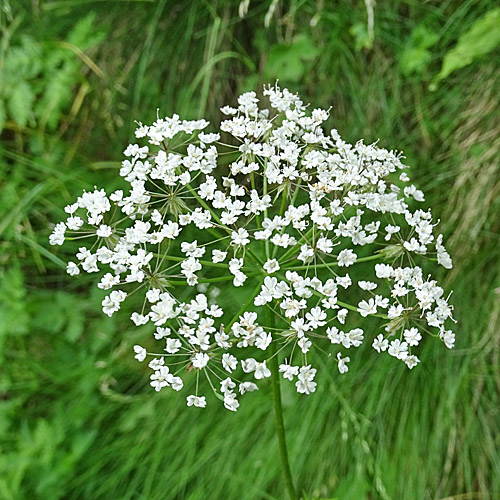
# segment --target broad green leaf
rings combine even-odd
[[[429,48],[433,46],[438,40],[438,35],[423,25],[419,25],[413,29],[407,44],[399,56],[399,66],[403,74],[407,76],[411,74],[422,74],[430,63],[432,58],[432,54]]]
[[[305,35],[296,38],[291,44],[281,44],[272,46],[269,50],[268,56],[264,70],[264,76],[268,81],[272,81],[278,78],[286,82],[297,82],[301,80],[306,71],[306,62],[315,60],[319,52],[311,39]]]
[[[495,8],[488,12],[474,23],[468,31],[461,35],[456,46],[447,53],[444,58],[441,71],[436,77],[433,82],[433,87],[453,72],[466,66],[500,46],[500,8]]]

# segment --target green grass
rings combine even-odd
[[[111,320],[99,313],[100,294],[86,277],[70,280],[60,268],[67,256],[48,247],[49,224],[62,217],[61,207],[84,187],[117,185],[115,163],[132,137],[133,120],[150,121],[160,114],[182,113],[187,117],[208,116],[218,123],[218,107],[231,102],[239,92],[277,79],[317,106],[332,107],[331,123],[350,142],[361,138],[404,150],[416,182],[427,194],[427,203],[441,219],[456,267],[445,278],[455,305],[457,347],[451,352],[435,341],[424,344],[421,364],[411,372],[398,363],[376,358],[368,345],[361,348],[344,377],[325,359],[318,357],[321,373],[317,393],[302,398],[284,383],[284,408],[292,470],[299,488],[311,499],[475,500],[500,498],[500,362],[500,220],[500,141],[498,48],[474,56],[469,65],[455,69],[432,90],[445,58],[496,3],[490,0],[442,1],[390,0],[374,4],[375,24],[371,42],[364,2],[279,2],[267,28],[264,22],[272,1],[251,2],[245,19],[238,16],[238,2],[159,2],[8,1],[0,6],[0,122],[3,126],[0,155],[0,499],[173,499],[286,499],[274,429],[270,385],[244,398],[236,415],[213,403],[204,411],[188,411],[182,395],[149,391],[146,371],[131,358],[131,346],[148,336],[147,329],[131,329],[125,313]]]

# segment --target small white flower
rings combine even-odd
[[[266,263],[262,267],[270,274],[271,274],[279,270],[280,268],[278,261],[275,259],[268,259]]]
[[[281,364],[279,367],[279,371],[282,373],[284,378],[289,380],[293,380],[294,376],[297,376],[299,371],[299,367],[295,366],[292,366],[285,363],[286,364]]]
[[[170,328],[168,328],[158,327],[155,332],[154,335],[155,339],[159,340],[166,337],[171,334],[171,332]]]
[[[452,260],[442,243],[443,239],[443,235],[441,233],[436,240],[436,245],[437,257],[438,263],[447,269],[451,269],[453,266]]]
[[[227,255],[227,252],[225,252],[218,250],[213,250],[212,253],[212,261],[215,263],[219,263],[224,261]]]
[[[265,361],[261,362],[256,362],[255,372],[254,373],[254,377],[259,380],[260,379],[267,378],[271,376],[271,371],[267,368],[266,363]]]
[[[315,307],[311,309],[310,313],[306,313],[306,319],[308,320],[308,324],[310,328],[315,329],[319,327],[324,326],[326,323],[325,319],[327,318],[327,314],[319,307]]]
[[[348,367],[347,364],[350,360],[350,358],[348,357],[342,358],[340,353],[341,352],[337,353],[338,367],[340,373],[342,374],[347,372],[348,371]]]
[[[194,368],[202,369],[203,368],[207,365],[210,359],[209,355],[205,353],[196,353],[191,359],[192,364]]]
[[[222,113],[228,115],[232,115],[236,114],[238,110],[229,106],[226,105],[220,109]]]
[[[206,406],[206,400],[205,396],[201,396],[189,395],[191,396],[187,396],[187,406],[193,406],[203,408],[207,407]]]
[[[326,331],[327,336],[331,343],[336,344],[337,344],[341,343],[344,336],[344,332],[339,331],[338,328],[334,327],[328,327]]]
[[[405,309],[403,305],[399,304],[395,305],[393,305],[389,307],[388,314],[388,318],[390,319],[394,319],[401,316],[403,313]]]
[[[345,289],[347,289],[352,283],[352,281],[349,275],[348,274],[343,277],[337,276],[336,279],[336,283],[340,286],[341,286]]]
[[[68,217],[66,221],[67,228],[71,230],[75,230],[76,231],[80,229],[84,223],[84,222],[81,218],[76,216]]]
[[[78,265],[73,262],[68,262],[66,270],[69,275],[74,276],[80,274],[80,270],[78,266]]]
[[[151,379],[150,385],[158,392],[164,387],[166,387],[170,385],[169,379],[172,377],[167,366],[162,366],[150,376],[150,381]]]
[[[146,296],[147,300],[151,303],[155,303],[156,302],[160,299],[160,295],[161,291],[159,289],[155,288],[148,290],[148,292],[146,292]]]
[[[362,343],[364,339],[364,334],[363,330],[359,328],[355,328],[355,329],[350,330],[345,336],[343,343],[345,347],[350,347],[351,345],[355,347],[359,347]]]
[[[155,358],[149,362],[148,367],[154,370],[158,370],[161,366],[164,366],[164,358],[162,357],[160,358]]]
[[[239,246],[244,246],[250,243],[249,234],[247,230],[243,228],[241,228],[237,230],[239,231],[233,231],[231,235],[232,243]]]
[[[361,316],[365,317],[372,314],[376,314],[377,313],[377,309],[374,298],[370,298],[368,301],[364,300],[360,302],[359,302],[357,310]]]
[[[232,380],[230,377],[225,378],[227,379],[221,380],[220,385],[221,389],[221,393],[225,394],[227,393],[231,393],[232,391],[236,386],[236,385]]]
[[[136,324],[134,325],[138,326],[146,324],[149,320],[149,317],[145,315],[142,315],[136,312],[135,312],[131,314],[131,320]]]
[[[347,267],[352,265],[356,262],[357,258],[357,255],[350,249],[345,249],[340,252],[337,261],[338,259],[338,265],[343,267]]]
[[[299,379],[304,380],[313,380],[315,377],[316,373],[316,369],[312,368],[310,364],[305,366],[301,366],[299,370],[299,376],[298,374]]]
[[[316,369],[311,368],[311,365],[309,365],[300,367],[297,381],[295,385],[298,393],[302,393],[307,395],[315,391],[317,384],[313,381],[315,377],[316,373]]]
[[[75,213],[77,211],[78,207],[78,203],[72,203],[74,204],[67,205],[64,209],[65,212],[71,215]]]
[[[389,345],[388,339],[384,339],[383,334],[379,334],[374,340],[372,345],[375,350],[380,353],[382,351],[386,351]]]
[[[320,237],[322,238],[319,238],[316,244],[316,248],[320,251],[324,253],[330,254],[332,251],[333,247],[333,243],[331,239],[324,237]]]
[[[306,354],[309,350],[312,345],[312,342],[306,337],[301,337],[298,341],[297,343],[303,353]]]
[[[167,338],[166,343],[165,351],[169,353],[169,354],[173,354],[177,353],[180,349],[182,345],[181,341],[179,339],[175,338]]]
[[[298,393],[302,393],[308,395],[314,392],[315,392],[317,384],[316,382],[303,379],[299,379],[296,383],[296,388]]]
[[[109,289],[118,284],[119,284],[120,280],[119,276],[114,276],[110,273],[106,273],[102,278],[101,281],[98,285],[98,287],[104,290],[105,290]]]
[[[255,346],[260,349],[262,350],[266,350],[272,340],[272,338],[271,334],[266,332],[263,330],[256,334],[255,339]]]
[[[112,233],[112,230],[110,226],[102,224],[103,225],[100,225],[96,232],[97,236],[105,238],[109,237]]]
[[[376,289],[378,285],[376,283],[368,281],[358,281],[358,286],[362,289],[368,291],[370,291]]]
[[[414,355],[409,355],[411,356],[407,356],[404,360],[409,369],[411,369],[415,367],[420,361],[418,357]]]
[[[404,330],[403,334],[405,339],[409,346],[418,346],[420,341],[422,337],[417,328],[412,328]]]
[[[226,393],[224,396],[224,404],[225,408],[231,411],[237,411],[238,408],[240,404],[239,403],[234,393]]]
[[[337,319],[341,324],[345,324],[346,319],[348,312],[348,310],[344,308],[342,309],[340,309],[337,314]]]
[[[451,349],[454,347],[455,341],[455,335],[452,331],[448,330],[440,332],[440,337],[441,339],[444,343],[447,348]]]
[[[242,368],[245,373],[250,373],[256,370],[257,364],[256,360],[252,358],[248,358],[250,359],[242,360],[242,363],[241,361]]]
[[[178,391],[180,391],[183,387],[183,383],[182,378],[170,375],[168,377],[168,382],[173,390]]]
[[[142,362],[146,357],[147,353],[146,349],[145,349],[139,345],[135,345],[134,348],[134,352],[136,353],[134,357],[139,361]]]
[[[243,394],[247,392],[252,392],[258,390],[258,386],[255,383],[251,382],[242,382],[244,383],[240,384],[239,389],[240,394]]]
[[[52,245],[61,245],[63,244],[65,240],[65,236],[66,226],[62,221],[55,226],[53,231],[49,238],[49,243]]]
[[[396,339],[391,342],[389,347],[388,352],[391,356],[397,357],[398,359],[405,360],[408,355],[408,345],[406,342],[402,342],[398,339]]]
[[[388,265],[384,264],[376,264],[375,267],[376,276],[379,278],[391,278],[393,275],[394,271],[392,267]]]
[[[238,361],[236,357],[229,353],[224,353],[222,357],[222,363],[223,367],[226,371],[231,372],[236,369],[236,368]]]

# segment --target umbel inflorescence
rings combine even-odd
[[[218,132],[207,132],[207,120],[185,121],[176,116],[159,119],[150,126],[139,124],[135,134],[140,143],[127,146],[120,171],[127,188],[109,193],[102,189],[82,193],[75,203],[65,207],[66,221],[56,224],[49,243],[61,246],[66,239],[85,242],[67,268],[69,275],[105,271],[97,286],[108,293],[102,302],[103,313],[112,316],[129,296],[135,310],[130,318],[136,326],[148,324],[158,346],[152,353],[137,345],[133,347],[138,361],[149,359],[151,386],[158,391],[165,387],[182,390],[184,374],[196,373],[196,393],[186,397],[188,406],[205,407],[207,390],[212,390],[233,412],[239,407],[238,395],[258,389],[257,382],[270,376],[269,359],[277,355],[284,361],[278,367],[284,378],[294,382],[298,392],[308,394],[316,390],[315,370],[310,363],[312,348],[326,352],[341,373],[347,373],[351,352],[365,341],[365,333],[359,326],[359,317],[376,316],[367,338],[376,352],[399,359],[411,369],[420,363],[416,353],[423,336],[437,336],[451,349],[456,336],[445,325],[453,313],[442,288],[415,263],[425,260],[451,269],[452,264],[429,210],[410,208],[425,200],[423,193],[411,184],[400,154],[358,141],[354,146],[343,141],[336,130],[326,133],[322,127],[330,112],[320,109],[309,110],[296,94],[269,85],[263,93],[269,107],[261,107],[254,91],[239,96],[238,106],[221,108],[225,118]],[[237,296],[236,304],[227,298]]]

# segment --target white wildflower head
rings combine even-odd
[[[221,109],[226,118],[215,131],[206,120],[186,121],[175,115],[137,128],[136,135],[140,143],[127,146],[120,171],[124,187],[111,193],[97,187],[66,207],[67,218],[55,225],[49,243],[61,246],[66,239],[77,239],[81,245],[66,269],[70,275],[99,272],[98,286],[106,294],[102,301],[103,312],[111,317],[127,299],[135,308],[130,320],[137,326],[147,325],[156,350],[133,345],[133,353],[140,362],[150,357],[151,385],[157,392],[165,388],[181,391],[184,377],[196,373],[196,393],[185,396],[188,406],[206,407],[205,390],[212,389],[228,410],[237,411],[240,395],[257,389],[259,384],[271,375],[270,360],[279,343],[280,373],[294,384],[299,393],[309,394],[317,390],[311,350],[330,351],[341,375],[348,372],[353,350],[367,340],[379,355],[405,363],[410,369],[418,365],[417,349],[426,336],[435,336],[451,349],[456,339],[448,324],[453,312],[443,289],[420,265],[437,262],[448,269],[453,264],[429,210],[414,207],[425,199],[422,192],[411,184],[400,154],[360,142],[353,145],[342,140],[336,129],[326,133],[322,126],[330,113],[317,109],[310,112],[297,95],[277,87],[264,88],[264,107],[253,92],[240,95],[236,106]],[[365,317],[371,317],[373,324],[368,335],[359,326]]]

